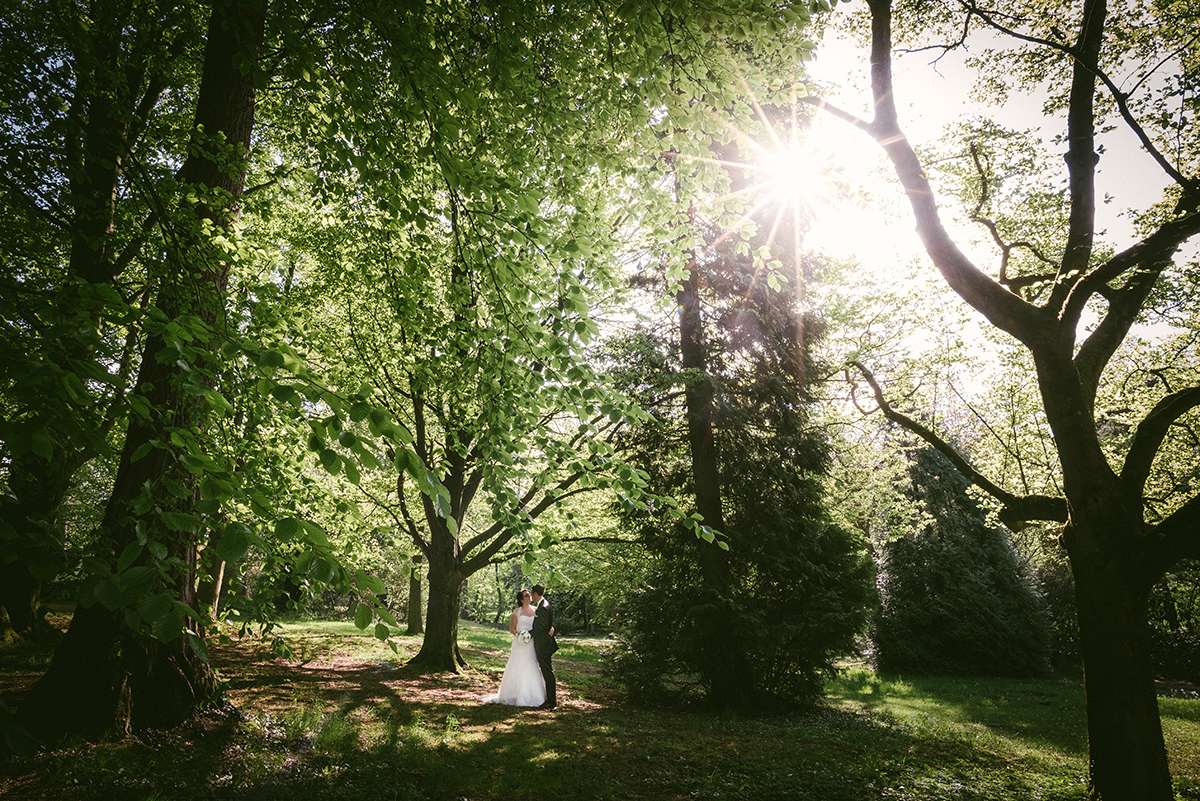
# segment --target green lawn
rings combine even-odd
[[[600,640],[565,640],[556,660],[563,696],[558,711],[544,712],[478,704],[477,696],[495,690],[508,648],[508,634],[464,623],[459,637],[472,669],[458,675],[412,676],[402,663],[419,646],[418,638],[400,638],[401,657],[342,622],[293,623],[285,630],[297,658],[282,662],[244,644],[216,651],[227,698],[186,728],[99,744],[72,743],[28,761],[9,760],[0,774],[0,798],[158,799],[519,799],[810,799],[824,801],[975,799],[1082,799],[1087,775],[1082,690],[1075,681],[881,677],[854,665],[829,686],[828,706],[805,714],[752,717],[713,714],[697,709],[632,707],[599,673]],[[1200,700],[1162,698],[1160,703],[1179,797],[1200,799]]]

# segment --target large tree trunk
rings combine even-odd
[[[457,624],[463,588],[466,578],[457,567],[455,556],[444,549],[439,553],[430,553],[428,579],[429,595],[424,637],[420,651],[408,664],[422,670],[456,672],[466,664],[459,651],[457,641]]]
[[[62,145],[72,157],[69,162],[71,240],[67,282],[60,292],[55,309],[71,327],[95,327],[102,315],[88,288],[90,284],[111,284],[119,277],[112,245],[119,184],[127,155],[165,87],[151,53],[161,53],[162,33],[158,18],[137,32],[145,39],[131,45],[133,25],[123,28],[112,21],[120,16],[114,4],[101,1],[92,7],[92,18],[99,22],[82,33],[68,34],[63,44],[77,73],[71,113]],[[98,425],[92,436],[102,438],[113,420],[95,407],[95,396],[75,406],[80,419],[65,427],[57,423],[42,403],[27,409],[31,430],[38,430],[40,421],[59,442],[48,457],[29,450],[13,454],[9,469],[9,493],[0,494],[0,529],[6,540],[0,549],[0,608],[0,640],[30,636],[38,619],[42,583],[61,571],[63,544],[58,522],[59,510],[75,471],[95,454],[76,426]],[[62,366],[90,361],[96,356],[88,345],[71,336],[53,339],[61,351],[42,355]]]
[[[20,721],[34,734],[49,741],[68,734],[94,735],[113,729],[122,734],[137,726],[173,726],[193,715],[199,701],[216,689],[213,674],[181,635],[163,642],[130,627],[132,608],[118,596],[78,608],[49,669],[20,706]],[[136,392],[154,412],[148,419],[135,414],[130,425],[103,525],[114,547],[108,557],[112,560],[147,533],[167,547],[167,554],[188,567],[174,576],[174,585],[159,588],[188,605],[194,604],[195,535],[163,527],[156,510],[136,519],[129,506],[147,484],[153,488],[156,506],[176,510],[191,494],[194,477],[164,447],[152,447],[137,460],[132,457],[144,444],[170,442],[170,429],[197,430],[203,411],[181,386],[185,371],[174,360],[157,358],[167,345],[162,334],[155,334],[145,344]],[[220,227],[236,217],[235,199],[241,194],[255,106],[254,70],[243,71],[239,65],[256,65],[265,22],[266,0],[215,0],[212,12],[196,114],[197,138],[180,174],[183,184],[225,191],[221,205],[194,209]],[[165,281],[158,305],[170,318],[193,313],[211,324],[221,311],[228,267],[215,250],[185,234],[183,250],[172,265],[179,273]],[[214,149],[219,137],[233,147],[226,154]],[[120,587],[120,573],[110,577]],[[194,620],[188,627],[201,630]]]
[[[1081,544],[1121,536],[1124,532],[1104,531],[1111,523],[1093,524],[1085,532],[1081,523],[1071,522],[1066,533],[1074,578],[1085,684],[1090,766],[1090,801],[1167,801],[1174,798],[1156,695],[1146,608],[1150,579],[1136,568],[1138,557],[1134,552],[1118,558]]]

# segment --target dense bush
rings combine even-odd
[[[910,473],[912,497],[923,504],[928,522],[921,529],[904,532],[884,545],[880,562],[879,584],[881,599],[873,634],[877,667],[884,671],[935,674],[967,674],[1034,676],[1048,672],[1049,623],[1042,600],[1035,593],[1031,577],[1016,553],[1006,532],[987,524],[985,513],[967,492],[968,483],[939,452],[928,448],[917,451]]]
[[[1080,647],[1073,575],[1064,549],[1055,540],[1033,549],[1032,559],[1028,559],[1037,594],[1041,601],[1049,628],[1049,657],[1053,671],[1059,675],[1078,676],[1082,669],[1082,656]],[[1048,539],[1044,533],[1042,539]]]
[[[722,596],[701,581],[696,559],[683,556],[701,546],[686,540],[692,534],[680,531],[676,543],[681,558],[664,558],[648,584],[633,591],[611,659],[610,670],[635,697],[649,698],[681,693],[707,696],[710,685],[705,667],[732,654],[743,669],[741,697],[712,699],[721,704],[748,707],[815,701],[836,658],[854,651],[856,635],[863,629],[873,597],[872,568],[857,537],[833,526],[816,527],[809,521],[778,537],[764,536],[762,527],[744,523],[729,525],[735,582],[732,597]]]

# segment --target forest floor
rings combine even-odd
[[[284,627],[293,657],[276,657],[265,641],[249,639],[212,646],[212,658],[225,688],[220,698],[184,727],[98,742],[72,741],[31,758],[0,761],[0,799],[93,799],[142,801],[208,799],[370,799],[442,801],[520,799],[810,799],[824,801],[976,799],[1082,799],[1085,793],[1086,751],[1081,689],[1077,681],[882,677],[854,664],[828,686],[827,706],[807,711],[756,716],[718,714],[698,708],[635,707],[601,675],[598,640],[566,639],[555,661],[561,685],[558,710],[542,711],[481,704],[478,698],[496,689],[506,656],[508,634],[464,623],[459,640],[470,667],[459,673],[417,674],[403,666],[420,638],[399,638],[399,656],[347,623],[309,622]],[[1179,686],[1160,701],[1177,793],[1182,798],[1200,798],[1200,703],[1193,688]],[[35,658],[6,655],[0,661],[0,700],[14,707],[44,668]]]

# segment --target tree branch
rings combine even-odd
[[[936,268],[953,290],[995,326],[1027,344],[1042,338],[1046,324],[1040,311],[1003,287],[973,264],[961,251],[942,225],[936,200],[921,163],[898,124],[891,68],[891,0],[869,0],[872,18],[871,86],[875,108],[875,119],[868,129],[888,155],[906,193],[917,223],[917,233]]]
[[[1170,427],[1186,413],[1200,406],[1200,387],[1190,387],[1170,394],[1161,399],[1154,408],[1138,425],[1120,476],[1122,482],[1139,495],[1143,492],[1154,459]]]
[[[1170,263],[1171,257],[1183,242],[1200,233],[1200,213],[1194,213],[1169,221],[1139,243],[1113,257],[1093,270],[1074,287],[1066,302],[1067,310],[1065,317],[1076,320],[1092,294],[1105,294],[1110,300],[1109,309],[1097,327],[1084,341],[1075,357],[1075,362],[1082,383],[1093,397],[1101,374],[1109,359],[1129,332],[1160,274]],[[1139,268],[1126,282],[1122,289],[1114,293],[1106,290],[1108,282],[1135,268]]]
[[[1029,285],[1054,278],[1054,275],[1042,276],[1028,276],[1018,279],[1008,279],[1007,268],[1011,251],[1018,247],[1024,247],[1043,263],[1057,267],[1053,261],[1042,254],[1036,246],[1026,241],[1018,241],[1006,244],[1001,236],[998,225],[991,219],[982,216],[982,211],[990,196],[990,190],[987,174],[982,164],[976,144],[972,141],[969,145],[969,151],[981,185],[980,196],[969,218],[983,225],[990,231],[993,240],[1001,252],[1001,261],[997,279],[999,284],[1010,287]]]
[[[1066,502],[1061,498],[1037,495],[1019,496],[1009,492],[994,484],[980,473],[954,448],[930,429],[895,409],[888,403],[872,372],[858,361],[848,362],[861,373],[872,390],[876,404],[887,419],[915,434],[945,455],[965,478],[1005,505],[999,514],[1001,521],[1011,528],[1019,529],[1023,522],[1031,520],[1047,520],[1064,523],[1067,519]],[[847,380],[854,386],[847,373]]]
[[[1197,182],[1189,179],[1176,169],[1155,146],[1148,135],[1133,115],[1126,102],[1129,96],[1139,88],[1144,80],[1139,82],[1130,93],[1122,93],[1107,73],[1094,64],[1091,68],[1091,72],[1108,90],[1115,102],[1122,118],[1138,139],[1144,149],[1171,179],[1186,189],[1197,189]],[[962,2],[969,13],[979,17],[989,26],[1011,37],[1057,50],[1073,58],[1076,57],[1076,49],[1055,41],[1020,33],[995,21],[989,13],[983,11],[968,3]],[[1174,53],[1166,57],[1157,65],[1146,73],[1150,75],[1178,53]],[[1192,42],[1182,48],[1184,50],[1199,37],[1193,37]]]
[[[1148,548],[1153,567],[1160,577],[1179,560],[1185,558],[1200,559],[1200,496],[1194,496],[1151,530],[1147,536],[1147,541],[1153,541],[1161,546]]]

